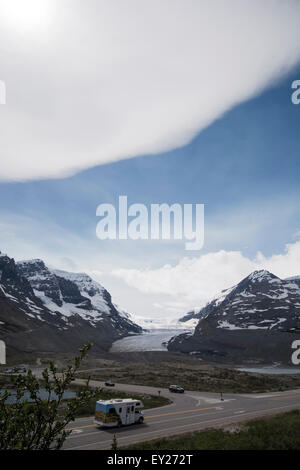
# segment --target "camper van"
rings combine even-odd
[[[94,423],[102,427],[110,427],[134,424],[136,423],[140,424],[143,423],[144,419],[143,413],[139,410],[143,407],[143,402],[129,398],[127,399],[115,399],[103,401],[96,401],[96,407]]]

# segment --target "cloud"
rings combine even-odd
[[[171,0],[129,0],[125,2],[114,0],[58,0],[39,0],[50,8],[51,21],[41,28],[20,28],[4,15],[0,15],[1,79],[6,81],[7,103],[0,108],[1,152],[0,180],[19,180],[67,176],[85,168],[143,154],[158,153],[186,144],[201,130],[237,104],[256,95],[292,69],[300,61],[300,2],[295,0]]]
[[[66,270],[69,271],[75,271],[78,269],[75,261],[68,257],[64,257],[64,256],[60,258],[60,269]]]
[[[183,258],[174,266],[167,264],[158,269],[120,269],[112,271],[113,275],[124,280],[129,286],[134,287],[141,292],[148,294],[165,294],[170,298],[163,303],[157,303],[154,307],[165,308],[170,311],[176,310],[181,311],[185,303],[187,309],[197,306],[201,307],[222,290],[235,284],[256,269],[267,269],[282,278],[300,274],[300,241],[286,245],[284,253],[266,257],[259,251],[254,259],[247,258],[239,251],[228,251],[222,250],[193,258]],[[176,300],[173,304],[171,299]]]

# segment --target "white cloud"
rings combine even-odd
[[[267,269],[282,278],[300,274],[300,241],[295,243],[286,245],[285,252],[281,254],[268,257],[259,252],[254,259],[247,258],[239,251],[220,251],[206,254],[193,258],[182,258],[176,266],[166,265],[158,269],[149,270],[133,269],[120,269],[112,271],[113,275],[124,280],[130,286],[146,294],[163,294],[169,297],[165,302],[156,303],[155,307],[174,312],[184,311],[182,306],[186,305],[186,310],[196,306],[200,307],[210,300],[223,289],[230,287],[252,272],[257,269]]]
[[[44,27],[26,29],[23,21],[18,34],[19,16],[12,26],[14,8],[8,21],[6,15],[0,15],[1,79],[5,80],[7,88],[7,105],[0,108],[1,152],[0,178],[5,181],[64,176],[94,165],[143,154],[160,152],[186,144],[198,132],[235,105],[254,96],[266,87],[271,85],[300,61],[300,2],[296,0],[142,0],[130,0],[123,2],[116,0],[38,0],[51,8],[51,21]]]

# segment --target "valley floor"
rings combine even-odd
[[[155,439],[164,439],[209,428],[222,428],[234,425],[234,429],[242,423],[252,419],[300,408],[300,374],[278,375],[251,373],[205,363],[196,358],[177,353],[171,353],[167,351],[134,352],[107,353],[96,356],[90,354],[77,374],[74,385],[83,385],[87,377],[91,377],[91,386],[110,393],[112,390],[104,385],[104,381],[113,380],[116,384],[112,392],[119,394],[141,395],[143,400],[148,401],[149,408],[145,410],[145,423],[116,429],[99,430],[93,423],[92,410],[94,403],[88,403],[86,408],[80,411],[80,415],[85,417],[77,418],[70,428],[72,432],[65,445],[66,449],[110,449],[114,433],[119,446],[127,446]],[[187,449],[211,445],[214,434],[208,434],[201,437],[193,436],[191,441],[187,440]],[[217,443],[221,447],[233,445],[242,446],[247,434],[242,434],[232,445],[230,435],[219,431]],[[175,394],[168,391],[169,384],[178,384],[185,388],[185,394]],[[67,355],[59,356],[55,355],[55,361],[59,367],[65,366],[71,358]],[[40,358],[37,365],[33,367],[33,372],[40,377],[46,358]],[[295,419],[291,418],[291,430],[298,429],[298,414]],[[0,375],[4,389],[9,375]],[[164,441],[156,444],[157,446],[166,445]],[[166,446],[174,445],[167,441]],[[180,441],[180,446],[186,441]]]
[[[97,359],[90,358],[78,376],[84,378],[90,377],[95,380],[105,381],[109,379],[116,382],[158,387],[167,387],[171,384],[177,384],[189,390],[215,392],[242,393],[278,391],[292,389],[300,387],[300,374],[266,374],[246,372],[233,368],[206,363],[192,357],[183,354],[164,351],[108,353]]]

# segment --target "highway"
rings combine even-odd
[[[246,421],[254,418],[287,411],[291,409],[300,409],[300,390],[259,394],[225,394],[222,402],[219,394],[191,391],[187,391],[183,394],[175,394],[161,388],[161,395],[170,398],[174,403],[158,408],[149,409],[144,411],[145,423],[118,428],[100,429],[93,423],[93,417],[76,419],[68,428],[73,431],[65,442],[64,449],[69,450],[103,450],[111,448],[114,433],[117,439],[118,447],[126,446],[131,444],[208,428],[217,427],[236,423],[240,421]],[[159,389],[154,387],[120,384],[116,384],[114,388],[118,390],[133,393],[157,395]],[[103,382],[91,381],[90,386],[104,387]],[[76,383],[84,383],[77,378]]]

